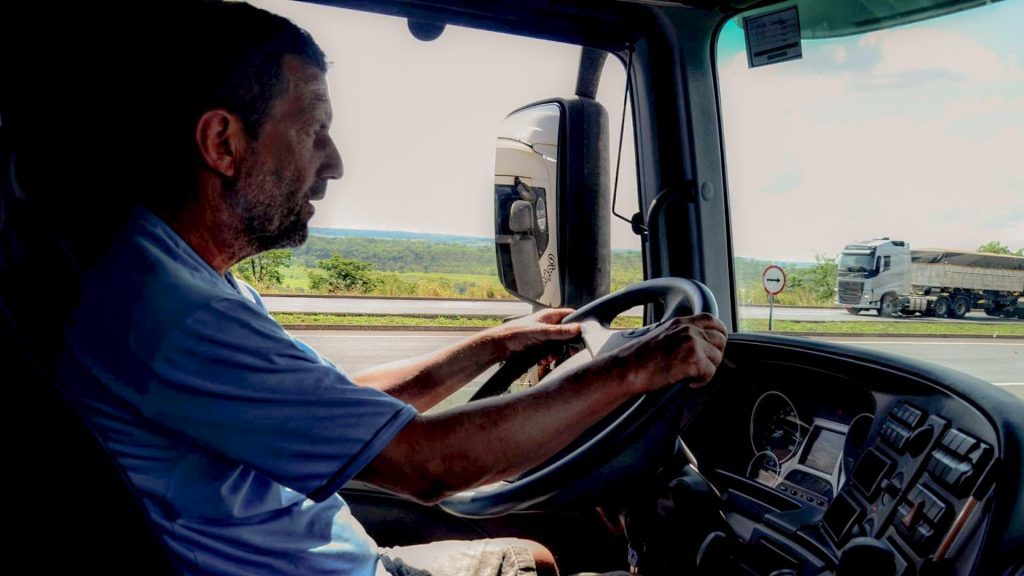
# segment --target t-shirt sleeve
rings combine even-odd
[[[146,415],[208,447],[248,465],[284,485],[318,500],[328,497],[376,457],[417,412],[412,407],[380,391],[356,385],[332,365],[322,363],[303,350],[275,321],[256,310],[250,303],[240,299],[225,298],[213,300],[181,322],[180,326],[167,334],[152,363],[148,385],[141,397],[141,409]]]

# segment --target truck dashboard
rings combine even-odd
[[[964,393],[975,385],[939,372],[910,375],[892,370],[875,354],[859,358],[839,350],[802,350],[790,339],[738,335],[729,342],[730,364],[718,384],[729,389],[730,402],[710,407],[686,434],[702,468],[721,493],[723,512],[743,547],[733,558],[737,565],[760,575],[788,569],[800,574],[819,574],[837,568],[844,548],[861,537],[873,538],[893,551],[898,574],[966,574],[986,561],[981,554],[991,546],[1007,550],[1020,546],[1022,524],[1020,458],[1021,427],[1006,411],[1014,409],[1014,400],[993,392],[992,402]]]

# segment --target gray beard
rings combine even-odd
[[[303,214],[304,203],[310,196],[326,185],[326,181],[317,181],[312,189],[297,199],[287,198],[281,194],[295,179],[291,172],[275,173],[264,172],[251,165],[243,165],[240,177],[227,194],[227,203],[238,219],[239,227],[237,237],[249,249],[245,251],[254,254],[277,248],[296,247],[301,245],[308,239],[308,224]]]

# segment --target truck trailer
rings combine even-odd
[[[912,250],[908,242],[883,238],[848,245],[843,249],[837,272],[837,303],[853,314],[872,309],[882,316],[898,314],[961,318],[973,309],[983,309],[988,316],[1024,319],[1024,257],[935,248]]]

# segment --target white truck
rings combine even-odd
[[[865,310],[874,310],[881,316],[899,313],[906,315],[922,314],[930,316],[961,318],[975,308],[983,309],[988,316],[1024,318],[1024,257],[941,249],[911,249],[908,242],[883,238],[848,245],[843,249],[837,272],[837,302],[853,315]]]

